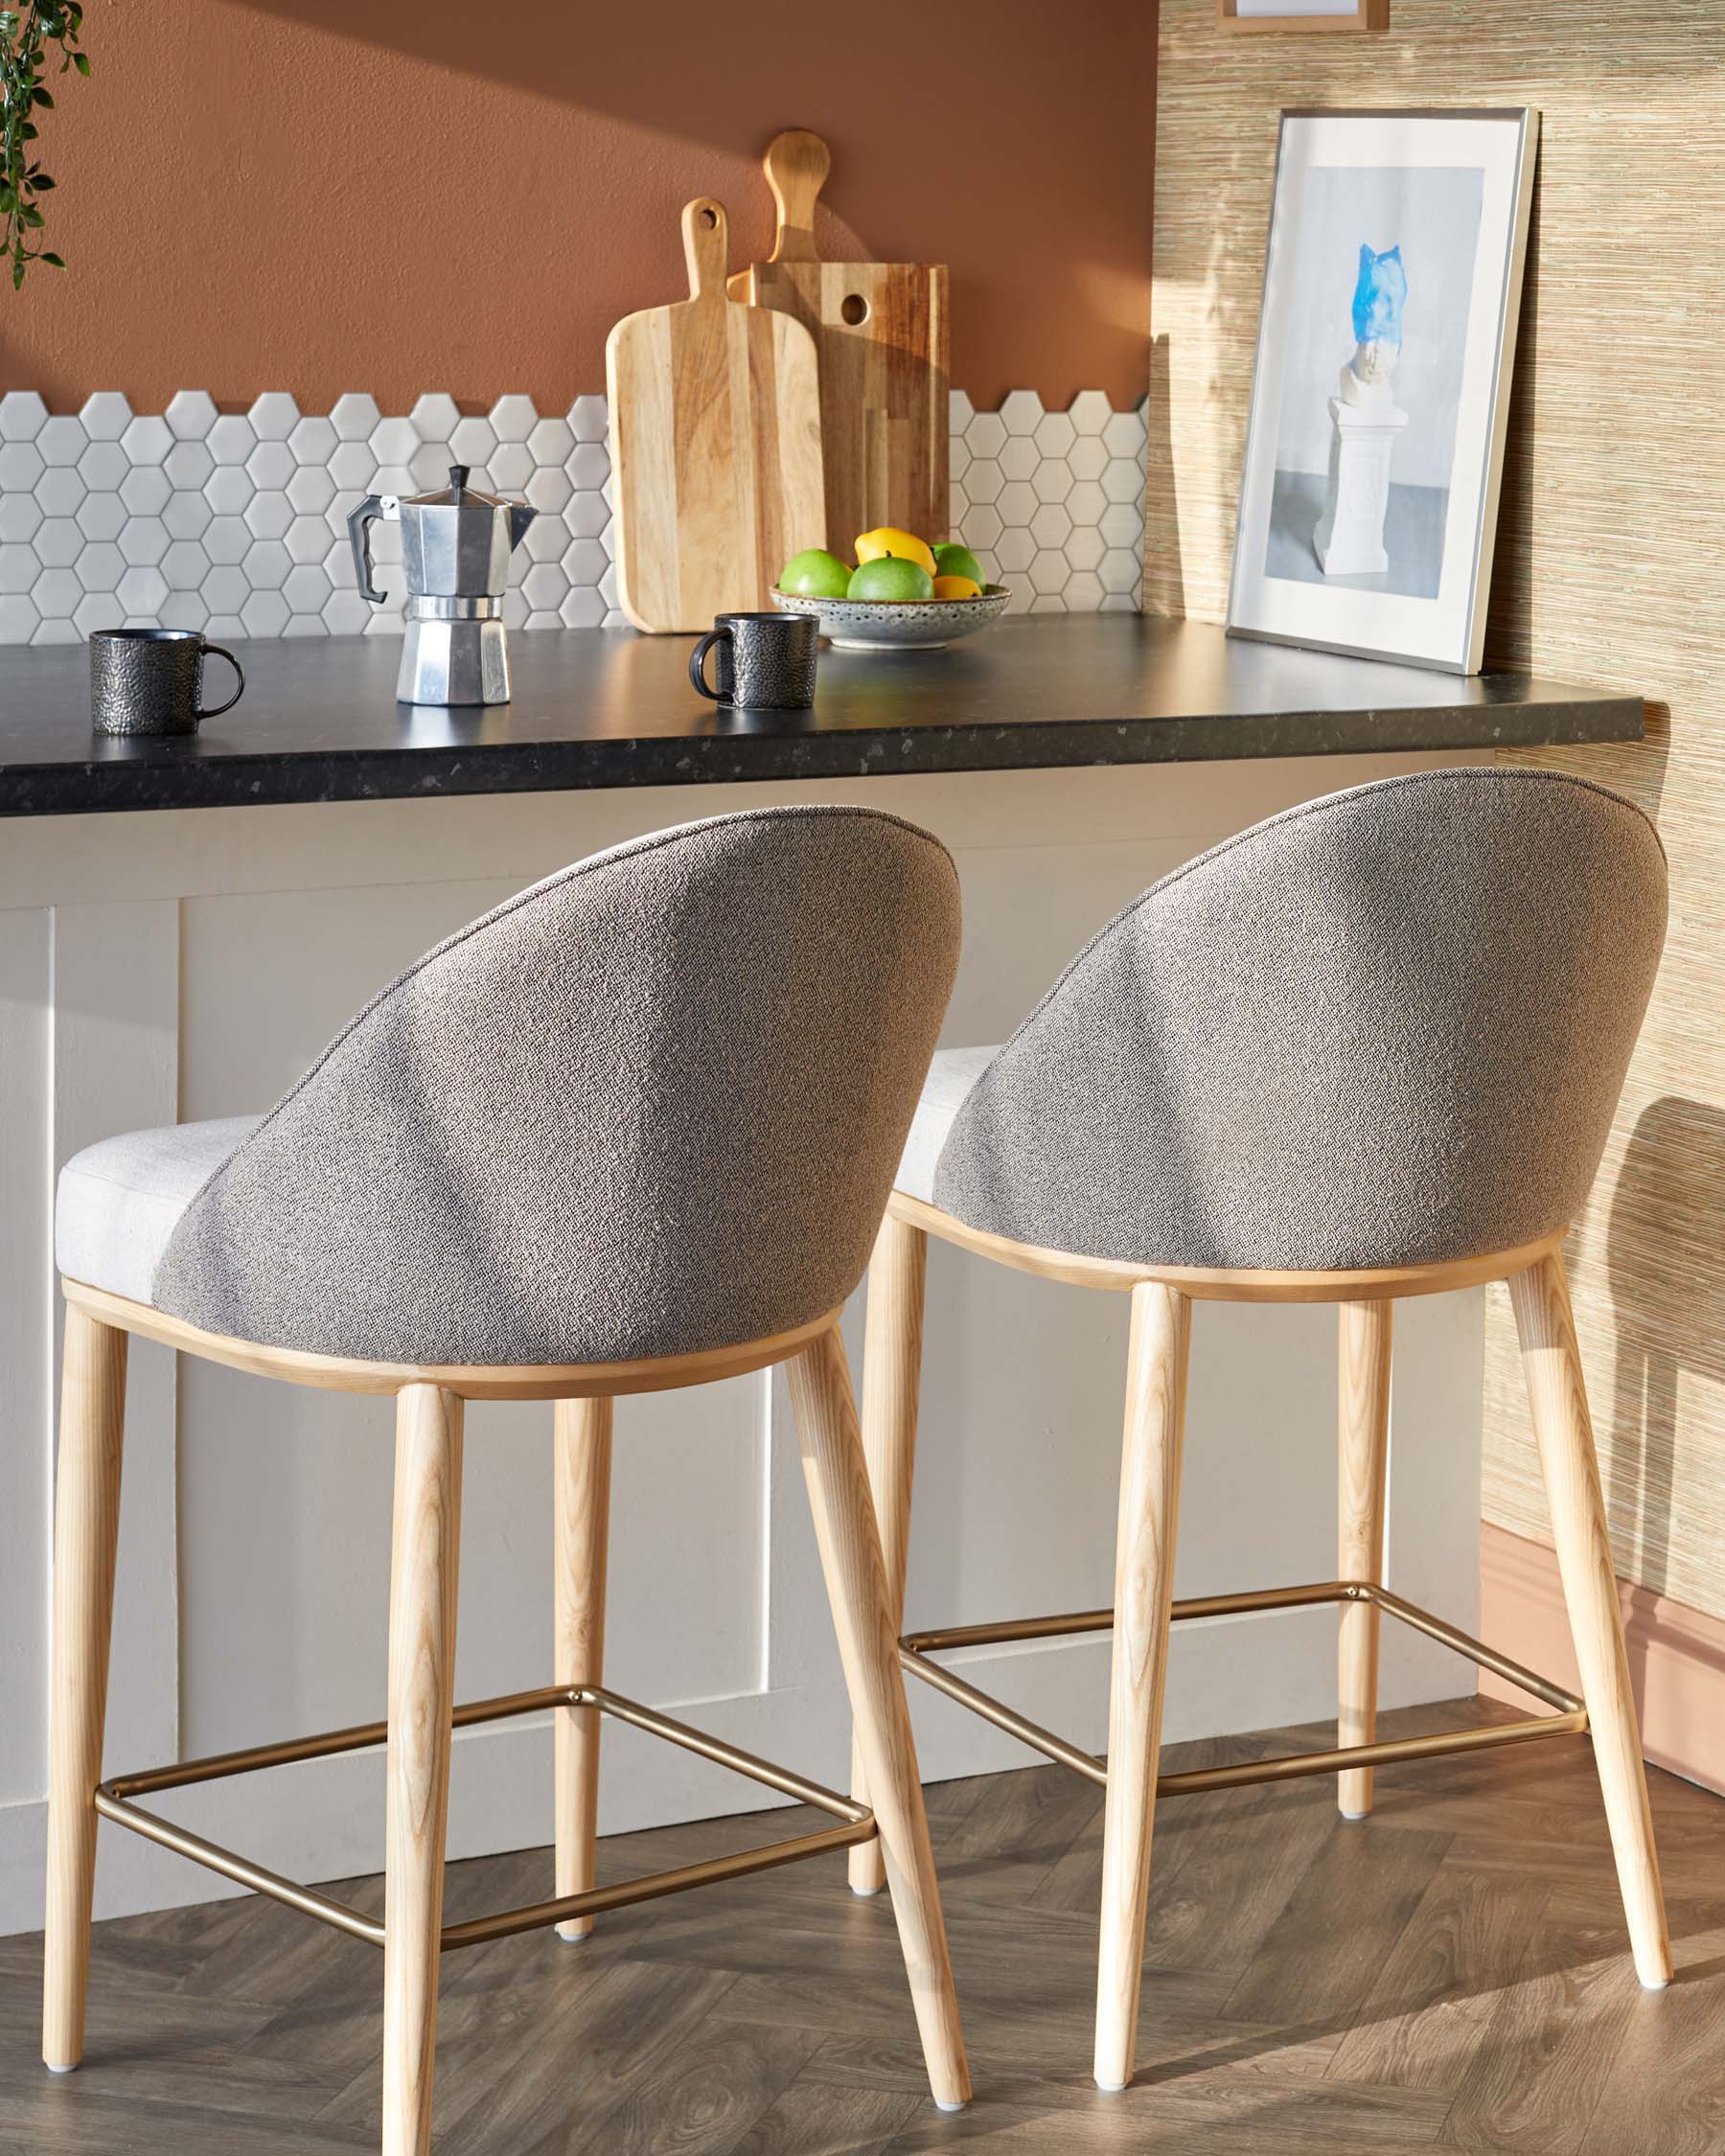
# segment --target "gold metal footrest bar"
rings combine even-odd
[[[554,1686],[458,1707],[451,1721],[456,1729],[554,1709],[593,1709],[679,1746],[838,1819],[837,1826],[673,1869],[443,1927],[442,1950],[471,1946],[697,1887],[765,1870],[868,1840],[876,1830],[867,1806],[598,1686]],[[145,1810],[131,1800],[139,1796],[387,1743],[387,1722],[378,1722],[108,1779],[94,1794],[97,1813],[222,1875],[374,1945],[385,1943],[384,1924]]]
[[[1368,1582],[1335,1581],[1174,1602],[1172,1621],[1365,1601],[1522,1688],[1553,1709],[1551,1714],[1501,1724],[1214,1768],[1162,1774],[1157,1780],[1159,1798],[1419,1759],[1585,1732],[1589,1723],[1583,1703],[1561,1687],[1380,1586]],[[1112,1630],[1112,1609],[1051,1617],[925,1631],[901,1640],[898,1656],[905,1670],[1049,1758],[1097,1784],[1107,1786],[1107,1765],[928,1659],[938,1651]]]

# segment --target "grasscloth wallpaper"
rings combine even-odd
[[[1229,36],[1216,31],[1212,0],[1162,0],[1145,590],[1150,610],[1223,618],[1278,112],[1286,104],[1534,104],[1544,127],[1486,660],[1642,692],[1650,703],[1645,745],[1529,754],[1619,788],[1655,814],[1670,855],[1673,906],[1666,959],[1600,1179],[1569,1250],[1620,1573],[1688,1604],[1725,1617],[1725,418],[1715,370],[1725,324],[1716,277],[1725,243],[1725,162],[1717,154],[1716,117],[1725,88],[1725,8],[1700,0],[1394,0],[1387,37]],[[1548,1530],[1507,1310],[1500,1295],[1489,1321],[1484,1511],[1493,1523],[1545,1540]]]

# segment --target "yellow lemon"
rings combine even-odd
[[[908,560],[916,562],[932,578],[937,572],[932,549],[912,534],[893,527],[882,527],[858,537],[854,545],[858,565],[877,559],[889,558]]]
[[[969,577],[955,574],[936,576],[933,582],[934,597],[939,600],[969,600],[982,596],[980,585]]]

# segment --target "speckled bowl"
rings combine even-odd
[[[835,649],[844,651],[935,650],[993,625],[1006,608],[1011,595],[1007,588],[990,584],[978,598],[897,604],[792,595],[773,589],[770,596],[781,610],[814,616]]]

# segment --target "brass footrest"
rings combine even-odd
[[[1370,1582],[1335,1581],[1174,1602],[1172,1621],[1326,1604],[1367,1602],[1544,1701],[1554,1712],[1515,1722],[1228,1766],[1159,1775],[1158,1798],[1369,1767],[1586,1732],[1589,1720],[1582,1701],[1442,1620]],[[906,1670],[1039,1753],[1105,1787],[1107,1766],[926,1658],[937,1651],[1112,1630],[1115,1613],[1103,1610],[1056,1617],[934,1630],[908,1636],[899,1642],[899,1660]]]
[[[556,1708],[597,1709],[834,1816],[841,1824],[756,1848],[444,1927],[440,1941],[443,1951],[484,1943],[581,1916],[760,1871],[869,1840],[876,1830],[869,1807],[597,1686],[554,1686],[458,1707],[452,1717],[456,1729]],[[109,1779],[97,1789],[94,1801],[99,1814],[235,1881],[377,1946],[385,1941],[384,1924],[148,1812],[131,1799],[278,1765],[378,1746],[387,1741],[387,1723],[380,1722]]]

